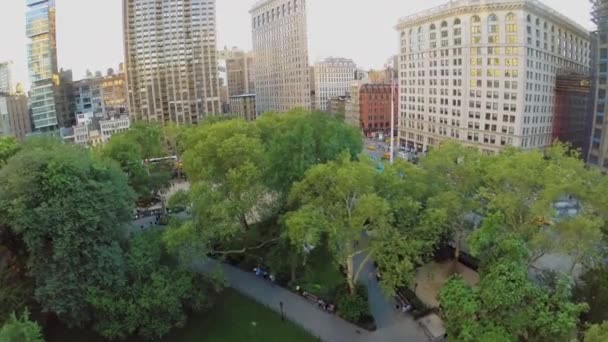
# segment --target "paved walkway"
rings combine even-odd
[[[195,267],[200,271],[208,274],[216,272],[219,268],[230,286],[260,303],[280,313],[280,302],[282,302],[285,316],[302,327],[314,336],[323,341],[332,342],[370,342],[374,341],[387,342],[421,342],[428,341],[422,331],[411,318],[397,313],[394,309],[394,303],[385,299],[375,279],[369,279],[367,283],[372,312],[378,326],[378,330],[371,333],[343,320],[337,316],[320,311],[316,305],[287,290],[272,284],[266,280],[232,266],[220,263],[214,260],[196,263]],[[369,274],[368,269],[361,274]],[[365,268],[373,268],[371,264]]]

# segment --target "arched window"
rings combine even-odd
[[[546,21],[545,21],[543,25],[544,29],[546,30],[548,27],[548,25]]]
[[[472,22],[473,22],[475,23],[480,22],[480,20],[479,16],[476,15],[472,17]]]
[[[508,13],[506,17],[506,21],[515,21],[516,19],[516,15],[513,13]]]
[[[531,15],[527,15],[527,22],[531,23]]]
[[[422,33],[422,27],[418,27],[418,34]]]
[[[448,27],[448,23],[445,21],[444,20],[441,24],[441,28],[443,28]]]
[[[431,24],[430,27],[430,29],[431,31],[436,29],[436,28],[435,24]]]
[[[413,29],[410,29],[409,31],[409,35],[412,36],[413,34]]]
[[[492,14],[488,17],[488,22],[496,22],[497,20],[497,19],[496,15]]]
[[[457,17],[454,21],[454,25],[459,25],[461,24],[461,20],[458,18]]]
[[[540,19],[538,18],[537,17],[535,22],[536,26],[539,26],[540,24]]]
[[[555,31],[555,29],[553,25],[551,25],[551,32],[554,33]]]

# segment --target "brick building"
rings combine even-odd
[[[359,93],[359,103],[361,128],[366,136],[372,136],[376,133],[383,133],[388,134],[390,131],[391,117],[391,84],[365,84],[361,86]],[[394,110],[394,127],[397,127],[398,121],[398,91],[396,83],[394,86],[394,98],[393,102]]]

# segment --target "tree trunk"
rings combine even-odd
[[[249,226],[247,221],[246,218],[245,214],[242,214],[241,217],[241,224],[242,226],[246,231],[249,230]]]
[[[291,283],[294,283],[296,280],[296,274],[297,260],[296,258],[292,258],[291,263]]]
[[[356,293],[356,289],[354,281],[354,274],[353,257],[348,257],[346,262],[347,268],[347,282],[349,289],[350,294],[354,296]]]

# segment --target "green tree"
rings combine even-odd
[[[382,271],[381,284],[386,293],[390,294],[400,287],[408,286],[411,282],[415,269],[430,259],[437,245],[441,242],[449,222],[446,209],[429,207],[426,202],[432,191],[431,187],[427,180],[425,170],[406,162],[398,161],[391,165],[385,165],[383,172],[375,176],[376,182],[376,193],[389,203],[393,219],[392,224],[392,236],[387,236],[377,241],[380,246],[374,256],[374,260]]]
[[[292,184],[303,179],[306,171],[314,165],[337,159],[342,152],[347,151],[355,158],[362,150],[362,138],[359,131],[323,113],[295,110],[285,114],[266,114],[257,120],[255,124],[259,127],[262,141],[266,147],[268,156],[268,168],[266,175],[269,186],[276,191],[283,197],[287,197]]]
[[[575,331],[579,316],[586,308],[585,304],[572,304],[570,289],[566,281],[559,281],[555,290],[538,286],[529,280],[526,266],[512,261],[501,261],[482,271],[480,283],[476,289],[471,289],[459,278],[452,278],[442,289],[440,295],[441,307],[448,323],[448,334],[456,341],[478,341],[490,331],[494,334],[501,332],[501,340],[512,341],[524,340],[529,341],[569,341]]]
[[[358,255],[366,255],[366,259],[374,255],[377,246],[375,242],[391,235],[389,204],[375,193],[374,184],[375,171],[370,162],[351,161],[350,156],[345,154],[338,161],[316,166],[307,171],[304,180],[295,184],[290,195],[291,205],[300,208],[296,211],[289,213],[286,219],[287,233],[294,246],[320,246],[322,236],[327,238],[329,250],[334,255],[334,259],[346,270],[350,293],[354,295],[356,291],[355,285],[363,267],[356,268],[354,257]],[[370,235],[369,243],[360,243],[365,232]]]
[[[166,166],[159,164],[150,164],[145,161],[153,158],[166,157],[168,153],[165,145],[166,141],[160,126],[148,123],[136,123],[129,131],[113,136],[111,140],[102,148],[100,152],[103,157],[116,161],[124,172],[129,176],[129,184],[137,194],[142,204],[148,204],[157,198],[160,191],[167,188],[171,179],[172,165]],[[168,130],[173,130],[173,128],[168,128]]]
[[[29,144],[0,171],[0,223],[9,227],[28,247],[28,274],[35,280],[35,297],[44,311],[53,312],[70,325],[80,325],[90,319],[90,311],[85,299],[88,287],[103,284],[109,288],[120,283],[122,279],[121,249],[118,243],[124,234],[122,225],[130,220],[133,197],[125,175],[115,166],[106,164],[95,158],[87,150],[71,145],[48,141],[43,145]]]
[[[6,163],[8,159],[14,155],[19,151],[20,147],[15,138],[6,136],[0,136],[0,168]]]
[[[146,232],[138,235],[131,240],[126,256],[127,283],[118,289],[95,287],[90,291],[88,298],[95,310],[95,318],[94,329],[106,338],[114,339],[118,338],[123,339],[135,334],[147,339],[158,339],[168,333],[172,328],[185,326],[188,313],[192,310],[197,312],[209,307],[211,294],[215,291],[209,282],[191,272],[176,268],[165,251],[159,232]]]
[[[263,177],[266,166],[266,159],[256,126],[239,119],[201,125],[189,134],[186,151],[183,156],[185,170],[192,184],[190,193],[193,215],[192,220],[175,229],[168,229],[167,240],[172,250],[196,252],[200,256],[206,256],[215,244],[227,242],[251,230],[251,222],[261,221],[265,217],[274,197],[264,184]]]
[[[486,166],[486,171],[484,178],[484,189],[479,193],[487,213],[499,212],[503,215],[504,227],[523,239],[531,253],[529,263],[533,263],[547,253],[561,253],[569,256],[574,260],[573,266],[599,257],[597,242],[601,240],[601,233],[606,224],[608,205],[604,192],[608,191],[607,184],[598,171],[587,169],[576,153],[561,145],[556,145],[544,151],[523,151],[508,149]],[[578,202],[578,211],[575,216],[556,209],[555,204],[563,198],[571,198]]]
[[[454,243],[455,251],[454,259],[458,260],[463,245],[467,236],[475,226],[475,222],[472,218],[480,206],[477,195],[482,185],[483,176],[486,169],[487,157],[479,153],[477,149],[462,146],[456,143],[445,143],[440,149],[433,151],[426,157],[421,160],[421,167],[424,171],[430,183],[430,196],[427,200],[428,207],[444,211],[450,219],[447,226],[451,239]]]
[[[589,305],[589,311],[582,315],[585,321],[594,324],[599,324],[605,321],[608,321],[608,312],[606,308],[608,304],[608,266],[597,266],[585,270],[583,274],[580,277],[574,290],[574,295],[577,302],[586,303]]]
[[[605,323],[592,325],[585,334],[584,341],[587,342],[603,342],[608,340],[608,322],[603,322]]]
[[[0,329],[0,341],[7,342],[43,342],[42,329],[37,323],[29,319],[29,313],[26,309],[21,317],[17,317],[13,311],[8,320]]]

